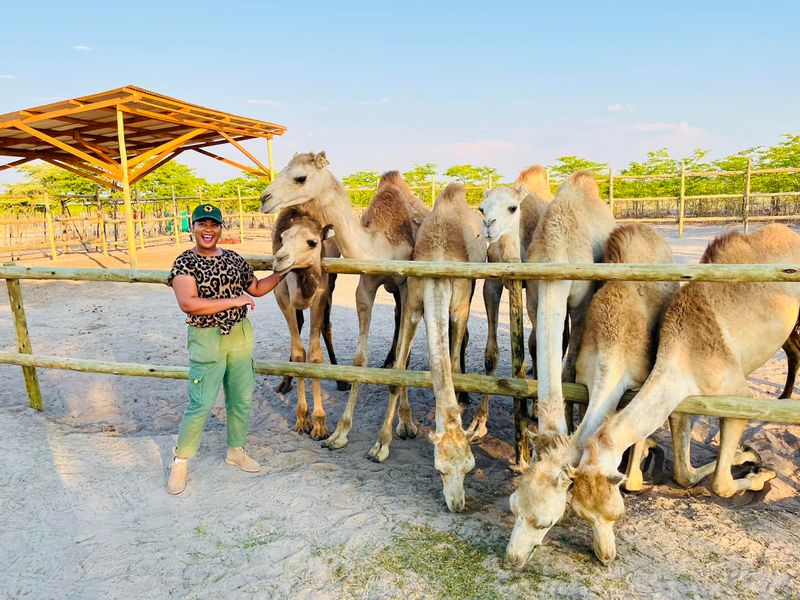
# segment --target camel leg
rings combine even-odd
[[[323,361],[322,351],[320,343],[321,332],[324,323],[326,308],[330,301],[326,292],[317,295],[311,306],[311,325],[309,335],[309,343],[308,362],[319,364]],[[312,379],[313,407],[313,413],[311,419],[312,426],[310,436],[314,440],[326,439],[329,435],[322,399],[321,385],[319,379]]]
[[[585,315],[591,301],[591,282],[573,282],[568,301],[568,315],[565,319],[562,335],[562,349],[564,336],[568,339],[565,368],[562,374],[562,381],[571,383],[575,382],[576,372],[576,364],[585,325]],[[565,402],[566,420],[569,431],[574,431],[575,425],[575,402]]]
[[[322,335],[331,364],[334,365],[338,364],[335,354],[332,336],[332,325],[330,317],[332,306],[332,296],[335,286],[336,274],[328,274],[328,291],[326,295],[326,300],[324,308],[324,316],[322,326]],[[342,391],[349,390],[350,386],[349,382],[343,381],[336,381],[337,390]]]
[[[460,351],[460,357],[461,373],[465,373],[466,365],[466,352],[469,341],[469,337],[468,322],[465,325],[463,336],[459,345]],[[471,402],[471,398],[469,392],[461,391],[457,392],[458,402],[463,405],[469,405]],[[468,311],[474,295],[476,284],[476,280],[469,280],[470,289],[468,303]]]
[[[388,353],[381,366],[381,368],[388,368],[394,365],[399,334],[401,326],[401,309],[402,303],[400,291],[396,289],[391,291],[395,301],[394,316],[394,328],[392,344]]]
[[[639,442],[629,449],[629,458],[626,473],[626,479],[623,485],[626,490],[630,492],[639,491],[643,488],[643,481],[642,464],[648,455],[649,451],[658,445],[653,438],[647,438]]]
[[[800,366],[800,334],[799,336],[796,328],[787,340],[783,345],[787,358],[787,378],[785,387],[779,398],[788,399],[792,397],[798,366]]]
[[[503,286],[501,282],[493,280],[484,280],[483,293],[487,316],[487,341],[484,356],[484,365],[486,375],[494,376],[499,358],[499,351],[497,343],[497,326],[499,319],[499,307],[502,295]],[[489,394],[483,393],[481,403],[471,423],[466,431],[473,434],[473,439],[484,437],[487,433],[486,423],[488,419]]]
[[[359,339],[357,349],[353,361],[353,366],[365,366],[367,362],[367,341],[371,319],[372,308],[379,283],[377,278],[361,275],[356,292],[356,301],[359,324]],[[352,421],[360,387],[359,383],[354,382],[351,387],[346,407],[332,435],[323,442],[323,446],[332,449],[340,449],[348,444],[348,436],[352,428]]]
[[[718,461],[712,461],[699,467],[692,467],[690,450],[691,442],[692,416],[688,414],[678,413],[672,413],[669,418],[671,432],[673,444],[674,463],[673,470],[673,480],[682,487],[687,488],[694,486],[707,476],[714,472],[717,467]],[[747,462],[760,463],[760,458],[756,452],[748,448],[744,448],[736,451],[732,464],[737,465]],[[721,434],[721,444],[723,439]]]
[[[290,348],[294,348],[298,346],[302,347],[302,343],[300,333],[303,320],[303,312],[292,308],[287,285],[282,281],[274,291],[275,298],[287,324],[290,336]],[[285,394],[292,390],[291,384],[293,377],[288,375],[283,377],[281,382],[274,391]],[[291,352],[290,350],[290,361],[291,359]]]
[[[384,420],[376,442],[368,453],[368,458],[375,462],[383,462],[389,455],[389,448],[392,438],[392,426],[398,398],[402,396],[400,411],[400,420],[397,427],[398,437],[416,437],[417,429],[413,422],[406,388],[391,386],[388,405]],[[422,303],[415,299],[411,299],[405,303],[401,324],[399,340],[394,366],[401,369],[407,366],[411,347],[419,322],[422,317]],[[409,293],[409,299],[413,295]]]
[[[734,479],[730,468],[736,464],[740,464],[742,453],[738,451],[739,442],[747,424],[747,419],[720,418],[720,448],[716,468],[712,477],[711,487],[713,492],[722,497],[730,497],[740,492],[748,490],[758,491],[763,489],[765,483],[777,476],[773,470],[764,469],[750,473],[743,478]]]

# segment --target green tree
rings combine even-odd
[[[15,195],[38,196],[47,193],[51,195],[89,195],[95,193],[96,183],[89,179],[79,176],[61,168],[48,164],[25,164],[16,168],[27,178],[19,183],[5,184],[6,192]]]
[[[351,203],[357,206],[367,206],[374,195],[380,176],[378,172],[370,170],[361,170],[347,176],[341,180],[346,188],[360,188],[364,191],[350,191]]]
[[[431,181],[435,178],[438,171],[437,165],[432,163],[426,163],[424,164],[416,164],[408,171],[401,173],[403,177],[410,186],[422,186],[429,185]]]
[[[444,172],[444,176],[458,178],[467,185],[482,185],[490,183],[488,182],[496,183],[500,181],[502,177],[495,168],[486,166],[476,166],[469,164],[453,165]]]
[[[181,163],[170,161],[143,178],[134,186],[139,197],[150,198],[170,198],[173,190],[177,197],[196,197],[201,190],[207,195],[209,184],[205,179],[197,176],[195,170]]]
[[[608,163],[601,163],[575,156],[562,156],[555,159],[555,163],[548,168],[550,179],[559,182],[563,180],[569,175],[578,171],[585,170],[592,172],[599,176],[606,175],[608,167]]]

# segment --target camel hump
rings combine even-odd
[[[800,259],[800,236],[785,225],[779,224],[771,224],[749,234],[733,231],[727,232],[717,237],[709,244],[700,260],[701,263],[741,264],[746,263],[764,263],[786,261],[794,261]]]
[[[605,245],[604,252],[604,262],[609,263],[673,263],[673,254],[671,248],[665,239],[651,225],[631,223],[616,227],[611,233]]]
[[[600,200],[599,188],[596,177],[592,172],[583,170],[572,174],[562,183],[559,189],[559,193],[562,189],[565,191],[570,190],[578,193],[586,198],[596,199]]]
[[[312,216],[295,207],[291,207],[281,210],[278,214],[272,228],[272,253],[276,252],[282,245],[281,234],[292,226],[301,222],[305,222],[310,230],[321,231],[322,225]]]
[[[543,200],[551,200],[553,196],[550,191],[548,173],[546,168],[540,165],[536,164],[521,171],[516,180],[513,187],[518,189],[524,183],[527,193]]]
[[[364,228],[374,229],[382,231],[392,244],[406,243],[413,248],[414,243],[411,214],[404,190],[393,184],[382,180],[375,195],[362,216],[361,223]]]
[[[460,182],[453,182],[448,184],[442,192],[438,196],[434,204],[434,211],[441,205],[443,206],[448,204],[457,203],[462,203],[467,206],[466,193],[467,192],[465,184]]]

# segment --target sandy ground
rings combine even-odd
[[[185,382],[38,370],[47,410],[41,414],[28,409],[20,368],[0,365],[0,462],[0,597],[56,598],[277,597],[341,598],[411,597],[505,598],[537,595],[575,597],[797,597],[800,593],[799,427],[753,423],[745,437],[779,473],[769,492],[722,500],[711,495],[704,483],[688,492],[669,482],[671,449],[665,431],[660,433],[667,468],[655,469],[645,492],[627,497],[627,515],[618,525],[618,559],[605,568],[592,557],[590,530],[569,512],[522,574],[505,568],[502,556],[513,522],[507,502],[515,477],[508,469],[513,437],[510,399],[494,398],[487,437],[474,447],[477,467],[467,478],[467,510],[458,516],[447,512],[427,439],[394,440],[389,461],[376,465],[365,458],[382,419],[387,393],[382,386],[364,386],[349,446],[333,453],[293,430],[295,392],[276,394],[277,378],[258,378],[248,447],[264,471],[249,476],[224,464],[225,416],[221,401],[214,410],[191,470],[188,488],[180,497],[169,497],[163,486],[185,400]],[[160,285],[51,282],[22,282],[33,349],[36,353],[121,361],[186,365],[185,325],[170,289]],[[284,359],[288,356],[288,335],[273,297],[259,298],[253,320],[257,337],[256,358]],[[355,275],[339,277],[333,314],[335,344],[340,360],[349,365],[358,338],[354,304]],[[380,292],[371,330],[371,366],[380,364],[392,339],[391,297]],[[471,313],[467,371],[482,373],[486,323],[479,289]],[[785,360],[779,354],[751,377],[754,393],[776,397],[785,378]],[[680,241],[673,229],[665,229],[681,262],[696,261],[715,229],[694,228]],[[716,443],[717,421],[705,418],[695,427],[695,462],[709,458]],[[431,391],[411,390],[413,414],[426,433],[434,423]],[[323,381],[330,428],[334,426],[348,395]],[[167,246],[141,253],[142,268],[166,268],[178,250]],[[0,350],[16,350],[5,293],[0,301]],[[499,374],[510,372],[507,307],[501,311]],[[59,264],[120,266],[120,258],[64,257]],[[412,351],[411,369],[428,368],[422,328]],[[268,241],[234,246],[244,252],[269,252]],[[470,420],[478,398],[465,410]],[[27,260],[26,264],[51,264],[46,260]]]

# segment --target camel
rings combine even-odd
[[[592,525],[594,554],[605,564],[616,556],[613,525],[624,514],[624,504],[619,488],[625,477],[616,470],[624,449],[649,435],[665,421],[683,398],[692,395],[750,395],[746,376],[776,353],[793,332],[800,307],[800,284],[783,282],[735,283],[690,282],[678,291],[664,314],[654,367],[638,394],[626,407],[606,421],[589,439],[584,449],[577,469],[570,472],[573,483],[572,506],[577,515]],[[680,484],[691,485],[699,477],[713,470],[711,489],[719,496],[728,497],[745,490],[760,490],[776,474],[766,468],[734,480],[731,465],[760,461],[757,454],[747,449],[739,449],[739,442],[747,422],[743,419],[721,418],[720,423],[720,446],[717,461],[696,469],[691,469],[687,434],[682,436],[680,424],[673,432],[675,477]],[[715,239],[706,250],[703,261],[713,263],[800,263],[800,236],[783,225],[770,225],[750,234],[730,232]]]
[[[469,443],[471,436],[462,429],[461,413],[453,386],[452,373],[461,371],[460,354],[468,320],[473,287],[471,279],[408,277],[407,298],[403,311],[394,368],[404,368],[420,320],[424,315],[434,395],[436,400],[436,430],[429,436],[434,445],[434,467],[441,475],[446,503],[451,512],[460,512],[465,507],[464,477],[475,465]],[[420,227],[414,251],[414,260],[464,262],[486,262],[486,246],[477,217],[467,203],[465,185],[451,182],[438,196],[431,214]],[[377,440],[370,452],[371,459],[382,461],[388,456],[395,410],[403,388],[391,388],[388,409]],[[400,437],[415,437],[416,431],[406,394],[402,394],[397,432]]]
[[[322,310],[321,332],[331,364],[338,364],[333,344],[332,324],[330,318],[333,294],[337,275],[329,272],[326,283],[327,287],[326,301],[322,307],[311,304],[311,321],[315,322],[318,317],[316,310]],[[291,348],[302,347],[301,334],[305,319],[303,310],[295,309],[292,316],[284,312],[285,317],[291,338]],[[340,253],[333,238],[322,240],[322,258],[338,258]],[[287,287],[281,282],[274,292],[280,308],[291,304]],[[280,215],[272,227],[273,253],[279,246],[281,232],[288,226],[285,221],[279,228],[278,226],[281,221]],[[289,375],[285,375],[275,390],[280,393],[289,393],[292,388],[291,384],[293,377]],[[350,384],[343,381],[336,381],[337,389],[341,391],[350,389]]]
[[[678,282],[609,281],[594,294],[585,318],[585,328],[576,364],[576,382],[586,385],[589,392],[588,409],[578,429],[567,439],[560,436],[556,444],[545,451],[539,460],[524,467],[516,489],[509,502],[516,519],[507,550],[507,561],[516,568],[523,568],[534,547],[539,546],[550,528],[561,519],[565,511],[570,480],[565,471],[569,467],[577,466],[581,451],[590,435],[600,427],[606,416],[615,410],[625,390],[640,388],[650,372],[657,344],[657,331],[663,311],[679,286]],[[617,227],[608,238],[604,251],[604,263],[672,263],[673,252],[666,240],[651,227],[643,224],[630,224]],[[638,442],[629,460],[628,482],[638,490],[641,486],[641,457],[646,449],[645,442]]]
[[[330,303],[330,290],[326,273],[322,271],[321,262],[324,243],[333,236],[333,229],[331,225],[321,226],[319,222],[293,207],[280,212],[273,228],[274,272],[290,271],[275,289],[275,297],[289,327],[291,338],[291,361],[299,362],[322,363],[320,338]],[[297,383],[298,392],[294,430],[300,433],[307,432],[315,440],[324,439],[329,435],[322,400],[319,380],[312,380],[312,388],[314,405],[313,416],[309,418],[304,379],[300,378]],[[311,308],[311,321],[308,358],[304,349],[296,317],[297,312]],[[335,357],[331,354],[331,361],[335,362]]]
[[[541,445],[558,435],[567,435],[568,431],[561,381],[574,381],[576,359],[584,327],[584,316],[587,310],[595,287],[594,282],[561,280],[541,281],[526,281],[528,314],[535,332],[535,341],[529,340],[530,353],[535,356],[536,372],[538,383],[538,433]],[[583,263],[598,262],[602,259],[603,247],[615,224],[612,212],[600,197],[597,182],[593,174],[582,170],[567,178],[540,220],[527,251],[526,262],[549,263]],[[562,374],[563,333],[568,314],[570,327],[566,366]]]
[[[375,196],[360,220],[352,209],[347,192],[328,168],[329,162],[324,152],[296,154],[261,195],[261,211],[267,213],[274,212],[282,208],[297,206],[320,222],[332,224],[337,234],[337,245],[344,258],[395,260],[410,260],[414,247],[414,237],[421,223],[429,213],[429,209],[417,199],[396,171],[384,173]],[[382,285],[401,302],[401,315],[406,282],[404,277],[361,275],[356,292],[356,301],[359,324],[359,341],[353,361],[353,366],[365,366],[367,362],[367,341],[373,304],[378,287]],[[347,445],[360,384],[353,382],[345,409],[332,435],[322,443],[330,449],[338,449]]]
[[[525,259],[527,250],[537,225],[553,197],[550,191],[546,169],[539,165],[534,165],[521,172],[512,187],[500,186],[487,191],[479,208],[483,218],[483,231],[489,243],[487,255],[489,262],[519,262]],[[488,331],[484,358],[485,374],[494,375],[499,358],[499,350],[497,344],[497,326],[499,318],[499,309],[504,282],[487,278],[483,285],[484,304],[486,308]],[[475,432],[475,437],[483,437],[487,432],[489,394],[483,394],[481,404],[467,431]],[[534,362],[536,357],[531,353],[531,357]]]

